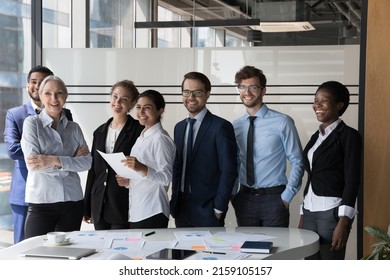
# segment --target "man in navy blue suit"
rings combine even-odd
[[[25,189],[27,174],[28,173],[23,153],[21,149],[20,141],[22,136],[24,120],[29,116],[34,115],[40,112],[42,104],[39,98],[38,90],[41,83],[46,77],[54,74],[51,70],[43,66],[37,66],[31,69],[27,77],[27,86],[26,88],[31,100],[25,104],[8,110],[6,116],[4,138],[7,145],[10,158],[14,160],[14,168],[13,172],[9,198],[13,216],[14,232],[14,243],[16,244],[24,239],[24,226],[26,218],[28,205],[25,202]],[[70,120],[72,120],[72,116],[70,111],[66,109],[65,110],[66,117]]]
[[[176,154],[173,168],[172,197],[170,202],[171,214],[175,219],[176,227],[212,227],[223,226],[231,194],[237,175],[237,149],[233,126],[230,122],[213,114],[205,107],[211,91],[211,84],[207,76],[198,72],[190,72],[185,75],[182,84],[183,103],[189,113],[189,117],[177,123],[174,129],[174,139],[176,146]]]

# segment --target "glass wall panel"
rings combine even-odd
[[[134,11],[133,9],[134,1],[130,0],[120,0],[116,1],[104,0],[90,0],[90,48],[133,48],[133,33]]]
[[[0,249],[4,243],[9,245],[13,243],[11,209],[8,200],[11,178],[11,172],[13,168],[13,160],[9,158],[7,151],[7,147],[4,141],[4,133],[6,114],[8,109],[21,105],[27,97],[24,90],[26,85],[26,74],[29,70],[31,66],[31,0],[1,0],[0,5],[0,101],[0,170]]]
[[[71,7],[71,0],[42,0],[42,17],[43,21],[42,25],[43,29],[43,33],[42,34],[43,40],[42,44],[44,48],[71,48],[72,44]]]
[[[174,47],[181,47],[181,29],[177,28],[160,28],[162,29],[158,29],[158,43],[157,47],[161,48]],[[178,21],[182,18],[181,17],[180,15],[172,11],[160,6],[158,6],[158,21]]]

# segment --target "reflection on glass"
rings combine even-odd
[[[133,6],[135,1],[129,0],[119,0],[115,1],[103,0],[90,0],[90,48],[133,48],[133,36],[134,8]],[[141,5],[146,3],[140,3]]]
[[[43,21],[42,26],[43,30],[42,34],[43,40],[43,48],[71,48],[72,37],[71,22],[71,0],[44,0],[42,3],[42,17]]]
[[[24,89],[26,85],[26,73],[31,65],[31,0],[2,0],[0,7],[0,92],[0,118],[2,121],[0,123],[0,230],[12,231],[12,220],[11,209],[8,201],[11,179],[11,173],[14,165],[13,161],[8,156],[6,144],[4,142],[4,129],[6,114],[8,109],[21,105],[25,97],[27,101],[27,95],[24,94]],[[0,244],[7,244],[11,245],[13,241],[13,236],[4,232],[0,236]]]

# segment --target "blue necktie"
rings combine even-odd
[[[194,119],[188,118],[187,121],[189,125],[187,142],[187,146],[186,163],[185,177],[184,184],[184,194],[186,198],[189,198],[190,194],[189,182],[188,178],[187,174],[188,175],[190,169],[190,165],[192,156],[193,136],[193,127],[196,120],[197,119]]]
[[[250,122],[248,131],[247,142],[247,155],[246,159],[247,185],[251,186],[255,183],[254,168],[253,147],[254,123],[256,116],[250,116],[249,118]]]

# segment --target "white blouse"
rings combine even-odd
[[[162,127],[161,123],[159,122],[153,126],[146,130],[144,129],[134,145],[131,152],[130,156],[136,157],[138,161],[148,166],[148,172],[144,179],[130,179],[129,190],[129,222],[138,222],[163,212],[165,216],[169,218],[169,200],[167,192],[172,179],[172,172],[175,153],[175,144],[169,135]]]
[[[123,128],[117,128],[115,129],[110,126],[109,126],[106,139],[105,147],[106,149],[106,153],[110,153],[109,154],[113,153],[116,141],[122,129]]]

